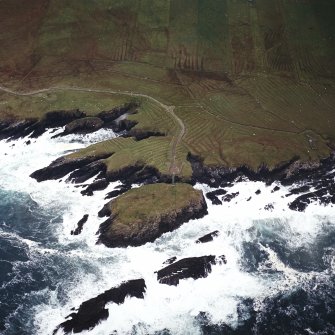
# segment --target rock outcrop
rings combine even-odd
[[[167,135],[161,132],[147,131],[145,131],[141,129],[131,129],[126,135],[126,137],[132,137],[136,140],[139,141],[148,138],[152,136],[165,136]]]
[[[137,122],[132,120],[124,119],[123,119],[119,121],[113,121],[110,127],[116,132],[130,131],[133,127],[137,125]]]
[[[193,189],[191,185],[179,183],[174,185],[170,184],[156,183],[158,184],[145,185],[138,188],[132,189],[109,202],[99,213],[100,216],[111,216],[100,226],[98,243],[102,243],[109,247],[118,247],[137,246],[153,241],[164,233],[176,229],[182,224],[192,219],[200,218],[207,214],[207,206],[205,200],[201,191]]]
[[[214,231],[205,235],[201,237],[197,240],[196,239],[196,243],[206,243],[212,241],[213,241],[214,237],[217,237],[219,235],[219,231],[217,230]]]
[[[106,172],[106,165],[104,164],[102,160],[96,160],[91,163],[84,165],[71,173],[68,178],[67,181],[69,181],[75,183],[82,183],[95,176],[95,175],[104,176]],[[106,157],[104,156],[98,156],[101,157]]]
[[[212,270],[212,265],[219,263],[227,263],[224,255],[217,257],[212,255],[206,256],[185,258],[173,263],[158,271],[157,272],[157,279],[160,283],[174,286],[178,285],[181,279],[193,278],[194,279],[203,278],[207,277]]]
[[[109,123],[116,120],[127,113],[131,113],[131,111],[134,111],[139,105],[136,103],[132,102],[113,108],[112,110],[100,112],[97,116],[98,117],[104,121],[105,123]]]
[[[14,139],[27,135],[33,131],[33,128],[37,121],[37,119],[25,119],[27,120],[11,121],[1,121],[0,126],[0,140],[3,139],[9,138]]]
[[[78,221],[77,226],[74,230],[71,231],[71,235],[79,235],[82,231],[84,225],[87,221],[89,216],[90,215],[86,214],[82,217],[83,218]]]
[[[206,197],[211,200],[212,204],[215,205],[221,205],[222,203],[222,202],[218,197],[219,195],[223,195],[227,193],[227,191],[223,189],[220,189],[206,193]]]
[[[226,202],[230,202],[233,199],[239,195],[239,192],[235,192],[227,194],[222,197],[222,200]]]
[[[90,133],[98,130],[102,128],[104,124],[104,123],[100,118],[96,117],[86,117],[81,119],[72,121],[66,125],[64,131],[61,135],[65,135],[77,133]]]
[[[141,279],[125,281],[120,286],[112,288],[97,296],[82,303],[76,313],[71,313],[68,317],[72,318],[62,323],[55,329],[54,333],[55,335],[60,328],[66,333],[78,333],[84,330],[88,330],[94,327],[99,321],[107,319],[109,315],[108,309],[105,308],[105,305],[110,302],[113,302],[117,304],[122,304],[127,296],[143,299],[146,288],[145,281]]]
[[[333,182],[335,174],[333,168],[335,165],[335,153],[333,152],[330,157],[314,162],[305,162],[301,161],[296,157],[272,170],[264,166],[257,171],[253,171],[246,166],[230,169],[223,167],[208,167],[203,164],[203,160],[199,157],[189,154],[188,159],[192,166],[193,174],[192,179],[193,183],[199,182],[207,184],[213,187],[227,187],[232,186],[234,182],[246,179],[253,181],[262,181],[269,185],[275,182],[279,182],[283,185],[290,187],[290,192],[286,196],[300,195],[292,200],[288,207],[292,210],[304,211],[309,204],[313,202],[318,202],[325,205],[331,204],[335,204],[335,187]],[[220,204],[221,200],[217,198],[214,190],[206,195],[214,204]],[[223,195],[222,200],[228,202],[238,195],[237,193],[232,193]],[[276,184],[271,192],[279,191],[280,187]],[[254,193],[258,195],[262,192],[258,190]]]
[[[30,176],[35,179],[39,182],[52,179],[58,179],[63,177],[74,170],[82,168],[89,164],[109,157],[111,154],[98,154],[94,156],[87,156],[85,157],[68,159],[67,157],[61,157],[52,162],[49,166],[35,171]]]
[[[41,135],[49,128],[61,127],[73,121],[86,117],[86,113],[77,109],[71,110],[60,110],[47,112],[42,119],[38,121],[29,128],[27,129],[25,133],[20,134],[20,136],[25,136],[29,134],[29,131],[32,131],[31,137],[37,137]]]
[[[325,205],[331,204],[335,204],[335,185],[334,181],[335,175],[334,165],[335,167],[334,156],[327,159],[323,160],[316,166],[304,166],[300,169],[298,174],[293,174],[289,177],[281,181],[283,185],[294,185],[290,188],[290,192],[287,196],[299,195],[288,205],[290,209],[298,211],[304,211],[309,204],[313,202],[318,202]]]
[[[108,193],[107,194],[105,198],[105,199],[109,199],[114,198],[128,191],[131,187],[130,185],[126,185],[122,184],[114,190]]]
[[[103,111],[96,115],[88,115],[84,112],[78,109],[66,110],[57,110],[46,112],[42,118],[10,119],[6,119],[0,120],[0,139],[16,139],[22,137],[28,136],[35,138],[40,136],[49,128],[65,127],[63,132],[55,136],[56,137],[62,136],[75,133],[90,133],[98,130],[101,128],[111,128],[116,132],[127,131],[136,125],[135,121],[128,120],[125,118],[127,115],[135,113],[138,106],[136,103],[129,103],[116,107],[108,111]],[[149,135],[135,132],[134,137],[146,138]]]
[[[92,184],[88,185],[88,186],[85,190],[81,191],[82,196],[83,195],[92,196],[94,192],[95,191],[99,190],[103,190],[107,187],[109,183],[108,180],[104,179],[97,179],[99,180],[95,180]]]

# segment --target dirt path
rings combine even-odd
[[[180,131],[178,135],[175,140],[174,140],[172,145],[171,154],[172,160],[170,166],[169,171],[173,176],[173,180],[175,175],[180,173],[181,171],[181,167],[178,167],[176,160],[176,154],[177,148],[182,139],[185,134],[186,130],[185,124],[183,122],[174,112],[175,107],[174,106],[170,106],[167,111],[173,116],[178,123],[180,127]]]
[[[84,92],[99,93],[113,94],[118,95],[122,95],[136,97],[142,97],[150,100],[154,102],[160,106],[168,113],[172,116],[180,128],[178,135],[173,137],[172,141],[171,152],[171,160],[170,164],[169,171],[173,176],[173,180],[175,175],[181,172],[177,165],[176,160],[176,154],[177,148],[183,137],[185,133],[186,129],[184,122],[174,113],[175,106],[169,106],[164,104],[160,101],[148,95],[139,93],[135,93],[130,91],[118,91],[102,89],[94,89],[78,87],[64,87],[58,86],[37,90],[28,92],[24,92],[14,91],[5,87],[0,86],[0,91],[1,91],[18,96],[30,96],[34,95],[58,90],[63,91],[67,90]]]

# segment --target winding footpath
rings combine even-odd
[[[171,153],[171,160],[169,170],[173,177],[173,182],[176,174],[181,173],[176,161],[177,148],[183,137],[185,135],[186,129],[184,122],[174,113],[175,106],[169,106],[164,104],[160,101],[148,95],[140,93],[136,93],[129,91],[118,91],[102,89],[96,89],[77,87],[76,86],[70,87],[65,87],[58,86],[27,92],[21,92],[12,90],[2,86],[0,86],[0,91],[10,94],[18,96],[30,96],[42,93],[45,93],[53,91],[74,91],[96,93],[102,93],[120,95],[145,98],[152,101],[157,104],[161,107],[168,113],[169,113],[179,126],[180,130],[177,136],[174,136],[172,140]]]

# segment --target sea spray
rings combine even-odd
[[[30,198],[32,217],[27,221],[28,231],[20,228],[11,232],[11,227],[2,226],[0,238],[15,241],[16,245],[24,250],[28,260],[15,261],[13,269],[21,279],[16,289],[22,288],[22,295],[15,295],[17,308],[6,316],[6,328],[3,334],[12,334],[13,330],[26,334],[50,334],[70,313],[72,308],[125,280],[142,278],[146,281],[147,291],[143,300],[128,298],[123,305],[108,304],[110,317],[85,334],[110,334],[114,329],[120,334],[150,334],[167,329],[173,334],[199,334],[203,332],[198,317],[201,312],[207,313],[210,323],[237,328],[249,315],[241,315],[239,306],[249,299],[258,313],[258,322],[262,323],[262,314],[266,315],[267,299],[305,287],[311,282],[320,283],[329,279],[333,273],[334,245],[328,237],[335,233],[335,210],[331,205],[325,206],[314,203],[308,206],[305,212],[295,212],[288,209],[289,189],[279,184],[280,190],[272,192],[274,185],[268,186],[261,182],[241,181],[226,189],[228,193],[239,193],[230,201],[217,206],[207,200],[209,215],[199,220],[192,220],[174,231],[163,235],[154,242],[138,247],[108,249],[102,245],[96,245],[98,226],[103,220],[96,215],[105,202],[104,196],[120,183],[111,183],[105,191],[96,191],[92,197],[80,195],[81,187],[61,180],[38,183],[28,176],[35,170],[45,166],[60,156],[99,140],[115,136],[109,131],[100,131],[95,134],[82,136],[75,135],[51,140],[51,131],[27,145],[26,138],[11,142],[0,141],[2,161],[0,187],[4,192]],[[182,280],[176,288],[158,283],[155,272],[163,267],[163,262],[170,257],[183,258],[210,254],[226,256],[227,264],[215,265],[207,278]],[[80,235],[74,236],[69,233],[84,214],[90,215]],[[208,243],[194,243],[198,238],[217,229],[220,234]],[[195,187],[207,192],[213,189],[198,183]],[[32,287],[25,286],[24,279],[32,282]],[[8,281],[3,288],[9,288],[12,283]],[[9,220],[3,216],[4,226]],[[319,255],[313,260],[313,251]],[[322,263],[318,269],[316,262]]]

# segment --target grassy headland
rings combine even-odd
[[[179,183],[174,185],[169,184],[157,183],[158,184],[145,185],[140,188],[135,188],[118,197],[106,205],[104,210],[113,215],[106,222],[101,225],[101,230],[100,240],[108,246],[138,245],[153,240],[165,232],[173,230],[189,219],[201,217],[207,213],[207,207],[202,192],[194,189],[188,184]]]
[[[233,168],[244,165],[255,171],[264,166],[271,170],[297,157],[303,162],[314,162],[329,156],[335,145],[335,27],[332,14],[335,9],[335,2],[327,0],[139,0],[67,1],[62,0],[2,0],[0,6],[0,120],[9,120],[36,118],[41,119],[48,111],[78,108],[89,116],[132,101],[139,103],[138,112],[127,118],[137,123],[133,130],[163,134],[159,137],[151,137],[138,141],[132,138],[118,138],[96,144],[68,156],[72,159],[100,153],[111,154],[104,162],[110,173],[135,165],[153,167],[164,175],[178,175],[182,181],[190,178],[192,171],[187,158],[188,153],[200,157],[207,166]]]

